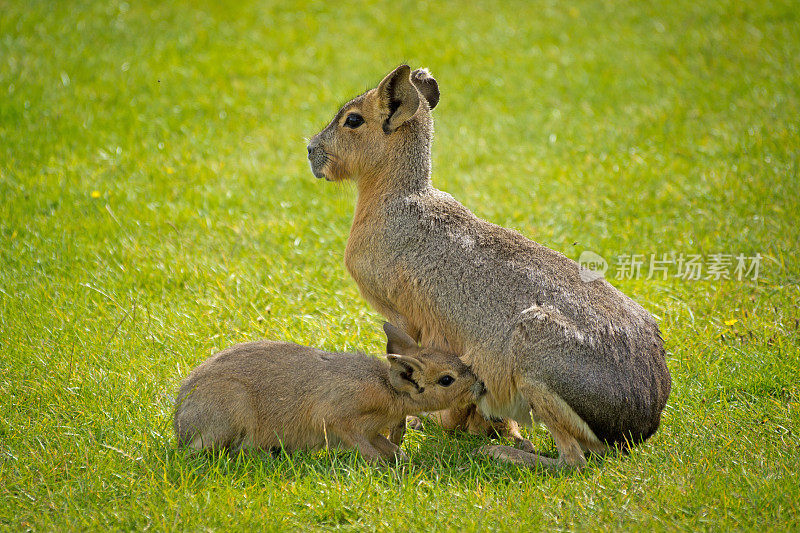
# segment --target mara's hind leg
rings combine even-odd
[[[232,386],[226,382],[205,384],[202,388],[192,389],[182,396],[176,410],[174,426],[178,439],[178,444],[195,451],[221,449],[232,451],[255,446],[253,441],[255,417],[250,407],[249,396],[241,387]]]
[[[183,430],[183,436],[179,439],[179,444],[194,452],[224,450],[231,454],[256,447],[250,434],[244,429],[237,427],[228,420],[220,420],[217,424]]]
[[[179,444],[194,452],[220,450],[226,449],[230,452],[235,452],[242,448],[252,447],[252,443],[246,438],[243,432],[238,432],[228,424],[222,423],[212,427],[202,427],[182,428],[182,434],[179,440]]]
[[[545,457],[535,453],[525,451],[514,447],[502,445],[487,445],[478,449],[476,452],[502,461],[533,468],[543,468],[556,471],[559,467],[559,461],[551,458]]]
[[[607,448],[594,434],[585,422],[557,395],[544,384],[536,382],[529,382],[522,380],[518,387],[519,392],[529,404],[535,420],[545,425],[553,437],[559,454],[558,461],[549,458],[508,447],[483,447],[482,452],[493,457],[515,463],[537,467],[567,467],[580,469],[586,465],[585,452],[604,453]]]

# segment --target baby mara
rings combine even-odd
[[[387,361],[360,353],[337,354],[286,342],[259,341],[236,345],[213,356],[194,369],[183,383],[177,396],[174,425],[179,444],[197,450],[226,448],[233,451],[245,448],[312,450],[328,447],[356,448],[370,463],[408,459],[399,446],[406,415],[476,402],[486,390],[468,367],[455,355],[419,347],[413,339],[387,322],[383,329],[387,336]],[[383,435],[392,430],[392,441]]]

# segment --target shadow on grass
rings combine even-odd
[[[564,471],[554,472],[543,469],[532,469],[498,461],[475,452],[485,444],[511,444],[505,440],[445,431],[435,424],[426,424],[424,432],[409,430],[402,446],[411,459],[407,464],[377,466],[367,464],[355,450],[330,449],[313,452],[301,451],[290,453],[282,449],[233,452],[218,450],[198,453],[176,448],[172,443],[151,448],[151,463],[172,486],[195,490],[218,484],[249,486],[256,484],[283,485],[287,483],[327,481],[339,486],[362,482],[387,484],[396,486],[429,482],[473,489],[476,483],[513,484],[523,479],[583,476],[597,469],[604,461],[600,458],[590,458],[588,466],[582,471]],[[543,455],[556,457],[557,453],[548,438],[531,439]]]

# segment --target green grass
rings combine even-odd
[[[796,2],[546,3],[392,3],[337,7],[335,1],[282,4],[201,1],[195,9],[158,2],[0,2],[0,528],[5,530],[340,529],[378,530],[699,529],[789,530],[800,528],[800,387],[798,170],[800,98],[800,27]],[[170,423],[171,396],[188,371],[215,351],[236,342],[260,338],[284,339],[334,350],[381,351],[380,317],[365,304],[341,263],[355,197],[352,188],[315,181],[305,160],[305,139],[324,126],[342,102],[376,83],[402,61],[430,68],[441,84],[442,100],[435,112],[434,181],[484,218],[511,227],[575,259],[586,249],[605,256],[662,253],[763,255],[759,282],[658,280],[613,281],[659,318],[675,385],[658,434],[627,456],[614,456],[577,474],[546,475],[471,456],[486,439],[442,434],[435,426],[409,436],[405,446],[413,462],[404,470],[370,468],[351,452],[192,458],[175,449]],[[556,453],[549,435],[537,428],[530,437],[545,453]]]

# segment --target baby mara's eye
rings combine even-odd
[[[360,114],[356,113],[352,113],[347,116],[345,121],[344,126],[354,129],[358,127],[364,123],[364,118]]]
[[[448,375],[447,375],[440,377],[437,382],[437,383],[443,387],[447,387],[451,385],[455,380],[452,376]]]

